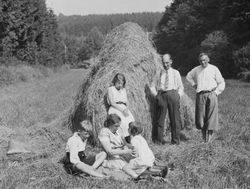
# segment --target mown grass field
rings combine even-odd
[[[191,139],[186,143],[182,143],[178,146],[149,144],[157,157],[170,163],[174,163],[175,169],[168,174],[168,183],[163,183],[155,180],[146,182],[136,183],[129,181],[119,181],[112,179],[101,180],[92,178],[88,178],[74,177],[65,173],[62,167],[58,162],[64,153],[64,149],[67,139],[71,134],[67,127],[60,125],[61,121],[68,109],[73,103],[74,97],[87,72],[86,70],[70,70],[64,73],[59,73],[47,78],[36,81],[12,85],[0,89],[0,145],[1,149],[0,170],[0,188],[108,188],[106,189],[117,188],[122,189],[129,188],[133,189],[138,188],[233,188],[250,188],[250,83],[246,83],[234,80],[226,80],[226,90],[219,97],[219,104],[221,129],[218,134],[216,140],[210,144],[201,143],[201,137],[199,132],[194,128],[186,133]],[[15,138],[29,143],[32,154],[6,156],[8,140]],[[195,93],[183,78],[186,93],[194,100],[195,98]],[[167,138],[169,139],[169,132]]]

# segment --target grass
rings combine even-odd
[[[37,81],[8,86],[0,89],[1,98],[0,100],[1,148],[0,171],[0,188],[109,188],[129,188],[133,189],[138,188],[148,189],[157,188],[250,188],[250,84],[235,80],[226,80],[226,90],[219,97],[220,124],[221,128],[215,141],[210,144],[201,143],[202,140],[200,132],[194,128],[186,133],[191,138],[189,142],[183,143],[178,146],[149,144],[157,157],[175,165],[175,170],[169,173],[167,183],[155,181],[136,183],[129,181],[118,181],[113,179],[101,180],[90,178],[86,178],[74,177],[65,173],[61,164],[57,163],[64,153],[65,144],[70,132],[65,126],[60,125],[60,121],[63,117],[63,115],[71,105],[74,97],[86,72],[82,70],[72,70],[62,74],[56,74],[51,77]],[[32,154],[22,155],[7,156],[3,153],[6,152],[7,140],[12,137],[22,137],[32,144],[33,150]],[[194,101],[195,93],[184,79],[185,91]],[[169,140],[170,134],[169,132],[167,138]]]

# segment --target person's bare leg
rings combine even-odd
[[[134,178],[137,178],[139,175],[134,172],[131,168],[129,164],[125,165],[122,169],[124,172]]]
[[[94,170],[93,167],[86,164],[82,162],[80,162],[75,165],[77,169],[81,170],[83,172],[88,174],[92,176],[103,178],[106,176]]]
[[[96,155],[96,159],[93,165],[91,166],[95,169],[97,169],[103,162],[106,158],[107,156],[106,152],[103,151],[101,152]]]

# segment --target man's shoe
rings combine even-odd
[[[171,144],[174,145],[179,145],[180,144],[179,140],[178,142],[172,141],[171,140]]]
[[[167,143],[167,141],[163,140],[156,140],[156,143],[163,145]]]
[[[215,133],[208,135],[208,143],[209,143],[213,142],[216,138],[216,137]]]
[[[189,139],[184,133],[180,133],[180,140],[185,142],[189,140]]]

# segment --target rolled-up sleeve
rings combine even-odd
[[[221,74],[221,73],[218,68],[216,68],[215,77],[215,79],[217,83],[217,88],[215,90],[216,95],[218,95],[222,93],[225,88],[225,83],[224,79]]]
[[[108,134],[105,130],[101,130],[98,136],[98,137],[101,143],[102,142],[104,141],[105,142],[109,142],[109,138]]]
[[[193,86],[197,84],[194,80],[194,76],[195,72],[194,74],[195,70],[193,69],[187,74],[186,78],[189,83]]]
[[[176,70],[176,74],[178,89],[178,93],[181,97],[184,93],[184,88],[181,77],[179,71]]]

